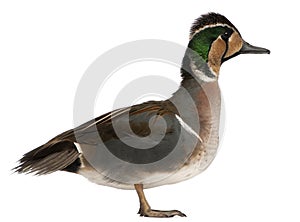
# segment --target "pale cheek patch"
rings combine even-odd
[[[222,58],[226,50],[226,44],[222,38],[220,37],[212,43],[211,48],[209,52],[208,59],[208,64],[213,71],[214,73],[219,74]]]
[[[243,42],[242,38],[240,36],[237,32],[234,32],[229,39],[228,44],[228,49],[224,58],[230,57],[231,56],[238,52],[242,48]]]

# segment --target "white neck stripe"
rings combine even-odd
[[[205,82],[213,82],[217,80],[218,79],[216,73],[214,72],[213,71],[209,66],[209,69],[210,71],[213,76],[214,77],[211,77],[207,75],[201,70],[200,71],[196,65],[195,65],[193,61],[192,60],[190,64],[191,68],[191,69],[193,73],[196,77],[197,78],[202,81]]]

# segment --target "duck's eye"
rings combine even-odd
[[[226,41],[228,40],[231,34],[231,32],[230,34],[227,30],[225,33],[221,35],[222,39]]]

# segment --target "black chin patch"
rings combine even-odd
[[[223,63],[224,62],[239,55],[241,53],[238,52],[230,56],[225,58],[223,57],[221,62]]]

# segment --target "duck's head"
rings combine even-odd
[[[251,45],[242,39],[241,35],[237,29],[227,18],[222,15],[215,13],[208,13],[210,14],[203,15],[194,22],[191,28],[190,35],[190,39],[188,47],[191,49],[205,61],[208,66],[211,73],[203,73],[208,75],[207,80],[212,79],[217,79],[219,74],[220,67],[222,63],[240,54],[268,54],[271,52],[269,50],[264,48],[258,47]],[[197,64],[188,64],[192,67],[192,71],[194,72],[198,70]]]

